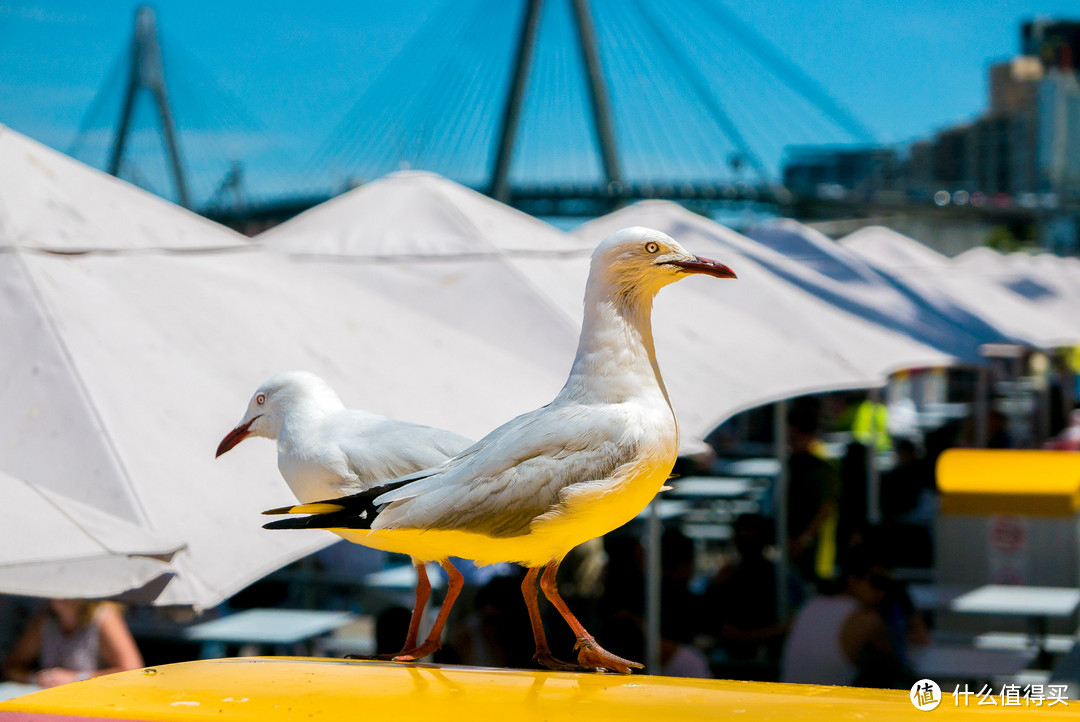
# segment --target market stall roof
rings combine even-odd
[[[186,544],[171,561],[178,573],[155,602],[212,606],[269,572],[336,539],[325,533],[275,535],[260,528],[259,513],[293,498],[275,468],[273,448],[255,442],[215,461],[213,450],[241,412],[253,389],[276,372],[295,368],[311,370],[326,378],[349,405],[474,436],[529,408],[533,398],[550,399],[560,383],[522,352],[418,313],[339,274],[278,254],[245,252],[196,254],[85,254],[72,257],[11,250],[0,254],[0,328],[26,352],[0,356],[0,407],[0,468]]]
[[[169,249],[174,250],[242,247],[249,243],[245,237],[130,184],[88,166],[0,124],[0,248],[17,247],[64,253],[75,253],[91,250]]]
[[[575,231],[576,235],[594,239],[605,235],[613,229],[628,225],[644,225],[662,230],[698,252],[719,257],[739,272],[741,283],[735,291],[700,284],[688,285],[687,292],[696,291],[707,298],[705,302],[722,304],[726,309],[737,307],[747,313],[755,329],[776,329],[808,346],[813,346],[836,355],[861,372],[863,380],[853,379],[853,386],[880,385],[890,373],[907,368],[951,365],[956,359],[947,353],[834,304],[773,268],[783,260],[780,254],[718,223],[671,202],[646,202],[633,205],[587,223]]]
[[[942,350],[967,363],[982,363],[978,346],[997,339],[996,335],[981,338],[930,304],[902,291],[857,255],[815,229],[791,219],[778,219],[748,230],[745,235],[757,244],[740,243],[740,247],[777,275],[837,307]]]
[[[0,472],[0,494],[8,511],[0,530],[0,593],[27,596],[97,598],[119,596],[164,586],[175,572],[167,562],[184,544],[160,537],[141,526],[16,477]]]
[[[891,280],[903,291],[930,304],[976,334],[997,334],[996,342],[1018,343],[1038,348],[1050,348],[1074,343],[1073,335],[1051,316],[1040,312],[1039,308],[1023,297],[975,275],[960,273],[950,259],[915,240],[887,228],[875,226],[862,229],[840,240],[841,245],[858,255]]]
[[[1076,277],[1076,267],[1080,267],[1080,262],[1045,253],[1036,255],[1021,253],[1004,254],[987,247],[977,247],[963,253],[952,260],[962,273],[969,273],[991,282],[1020,296],[1039,309],[1041,315],[1054,319],[1066,335],[1070,333],[1074,343],[1080,343],[1080,278]]]
[[[394,300],[413,311],[466,329],[480,340],[534,361],[552,381],[543,398],[529,398],[522,411],[550,401],[565,379],[577,344],[589,258],[596,241],[579,239],[431,173],[393,174],[364,188],[379,188],[377,204],[357,191],[307,213],[307,223],[285,224],[258,237],[270,249],[282,249]],[[746,281],[716,282],[732,300],[729,307],[705,301],[700,294],[682,295],[683,304],[667,298],[680,287],[704,279],[690,279],[659,294],[653,327],[660,364],[674,407],[682,423],[684,442],[703,439],[715,426],[737,411],[802,393],[881,384],[882,377],[855,369],[832,352],[798,341],[789,331],[761,325],[738,299]],[[422,210],[429,203],[454,222],[450,231],[431,220],[437,214]],[[526,399],[528,389],[511,397]],[[313,260],[311,249],[325,250]],[[705,251],[686,241],[688,250]]]

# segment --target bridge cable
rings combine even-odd
[[[718,24],[776,72],[779,77],[786,77],[791,88],[813,103],[855,138],[868,143],[876,142],[874,133],[829,93],[824,86],[810,76],[765,38],[758,33],[718,0],[696,0],[698,5],[714,18]]]

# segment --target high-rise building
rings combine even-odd
[[[823,184],[833,184],[852,191],[873,191],[894,188],[905,190],[914,197],[927,199],[939,190],[1012,196],[1024,203],[1032,203],[1033,193],[1054,192],[1061,198],[1080,199],[1080,73],[1080,21],[1034,20],[1022,24],[1022,54],[988,67],[989,98],[986,112],[970,122],[938,130],[932,137],[911,144],[901,165],[895,149],[866,147],[848,148],[830,146],[793,148],[788,151],[784,173],[784,182],[791,191],[804,193]]]
[[[1064,71],[1055,68],[1050,70],[1040,84],[1038,100],[1038,169],[1044,190],[1052,191],[1064,197],[1080,198],[1080,81],[1076,72]]]
[[[1055,68],[1064,71],[1076,71],[1080,62],[1080,20],[1071,20],[1037,19],[1023,23],[1021,37],[1021,54],[1038,58],[1046,69]]]
[[[786,148],[783,176],[783,186],[796,193],[817,195],[822,188],[833,186],[869,195],[875,192],[894,188],[899,164],[895,150],[887,147],[869,146],[839,146],[794,146]]]

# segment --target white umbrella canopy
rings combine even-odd
[[[951,262],[963,273],[970,273],[1019,295],[1039,309],[1040,314],[1053,318],[1065,334],[1071,335],[1072,343],[1080,343],[1080,283],[1075,283],[1070,277],[1069,261],[1076,261],[1047,254],[1034,256],[1023,253],[1002,254],[988,247],[978,247],[965,252],[954,258]]]
[[[756,244],[742,242],[738,247],[777,275],[839,308],[938,348],[965,362],[982,363],[978,346],[992,339],[981,339],[929,304],[900,290],[861,258],[817,230],[791,219],[780,219],[748,230],[745,235]]]
[[[0,324],[6,336],[22,338],[31,353],[0,358],[0,402],[8,413],[0,418],[0,467],[188,545],[172,560],[177,573],[156,603],[211,606],[280,566],[335,541],[329,534],[278,535],[260,529],[259,512],[293,498],[276,470],[272,451],[256,439],[215,460],[216,443],[239,419],[252,391],[273,373],[294,368],[313,370],[339,390],[347,404],[398,418],[439,426],[477,437],[524,409],[523,397],[550,397],[561,383],[523,354],[418,313],[345,277],[278,254],[244,253],[56,256],[14,251],[0,255]],[[535,379],[550,385],[533,394]]]
[[[688,278],[662,290],[654,303],[653,332],[659,366],[680,424],[684,445],[689,449],[729,417],[741,411],[799,395],[881,385],[883,378],[857,369],[827,349],[807,343],[797,335],[764,324],[739,294],[749,285],[755,284],[756,270],[741,260],[713,253],[713,257],[731,266],[740,277],[735,281],[722,281],[711,278]],[[511,260],[578,325],[583,314],[581,302],[588,273],[588,259],[528,257]],[[709,256],[689,239],[684,245],[689,250]]]
[[[419,313],[454,324],[493,345],[534,361],[543,371],[514,396],[523,400],[520,412],[548,402],[565,380],[576,346],[582,315],[582,301],[593,240],[579,239],[429,172],[390,175],[257,237],[270,247],[304,255],[321,248],[328,254],[319,263]],[[687,442],[702,438],[734,412],[792,394],[852,387],[851,377],[859,377],[856,386],[881,383],[879,378],[859,373],[831,353],[805,347],[785,333],[756,325],[736,303],[729,309],[700,303],[698,297],[688,296],[689,306],[666,300],[673,289],[665,289],[659,299],[654,327],[663,372]],[[424,209],[430,204],[457,223],[449,232]],[[761,391],[759,377],[784,378],[776,387]],[[542,381],[543,395],[525,395],[538,379]],[[511,417],[507,415],[480,434]],[[747,353],[754,362],[742,362]]]
[[[10,246],[68,253],[97,249],[181,249],[239,247],[249,244],[245,237],[129,184],[88,166],[0,125],[0,248]]]
[[[0,529],[0,593],[30,596],[65,598],[98,598],[123,596],[130,599],[153,597],[175,572],[167,562],[184,544],[157,536],[139,525],[0,471],[0,494],[9,510]]]
[[[758,259],[765,256],[779,262],[778,254],[722,225],[671,202],[650,202],[630,206],[586,224],[575,231],[576,235],[596,239],[626,225],[643,225],[664,231],[698,253],[717,256],[740,274],[739,288],[733,292],[707,284],[680,284],[675,293],[697,292],[726,307],[739,306],[756,322],[756,327],[777,329],[808,346],[814,346],[837,355],[860,373],[851,379],[851,388],[881,385],[889,373],[906,368],[949,365],[956,361],[947,353],[835,306],[772,270]],[[790,359],[791,366],[798,365],[798,359]]]
[[[288,252],[339,257],[352,256],[374,258],[425,256],[449,256],[464,257],[505,252],[548,252],[581,250],[582,243],[544,222],[434,173],[419,171],[402,171],[390,174],[335,198],[259,235],[257,239],[272,249]]]
[[[995,341],[1020,343],[1040,348],[1050,348],[1070,343],[1070,335],[1055,319],[1040,312],[1037,306],[1020,296],[974,275],[959,273],[950,259],[913,239],[883,227],[866,227],[840,240],[841,245],[859,256],[906,291],[928,302],[978,335],[997,334]]]

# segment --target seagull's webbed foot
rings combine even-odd
[[[385,656],[393,661],[409,662],[418,660],[430,655],[437,651],[441,648],[441,643],[435,640],[429,639],[422,644],[410,650],[403,650],[397,654]]]
[[[534,655],[533,660],[545,668],[558,671],[563,671],[574,672],[583,671],[583,669],[579,664],[566,662],[557,658],[549,652],[538,652]]]
[[[408,649],[404,649],[399,652],[369,655],[353,654],[345,655],[344,659],[351,660],[382,661],[392,661],[400,656],[406,654],[413,650]]]
[[[613,654],[600,647],[592,637],[579,638],[576,647],[578,651],[578,663],[585,668],[603,671],[611,671],[623,674],[630,674],[633,668],[643,669],[643,665],[623,658]]]

